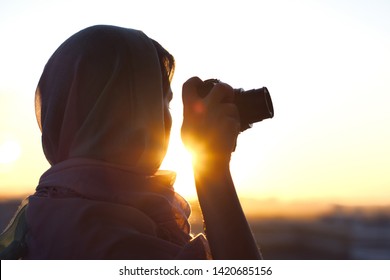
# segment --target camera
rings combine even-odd
[[[272,101],[268,90],[266,87],[262,87],[262,88],[245,91],[242,89],[234,89],[234,102],[238,109],[240,120],[241,126],[240,128],[241,132],[247,130],[245,129],[251,128],[253,123],[261,121],[265,119],[272,118],[274,115],[274,111]],[[216,84],[221,82],[217,79],[209,79],[204,81],[204,83],[201,88],[198,89],[199,94],[202,98],[208,95],[208,94],[214,86]]]

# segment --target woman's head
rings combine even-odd
[[[170,84],[173,77],[174,72],[175,68],[175,61],[173,56],[166,50],[156,41],[152,39],[153,44],[157,52],[158,57],[159,59],[160,67],[162,75],[163,90],[165,95],[170,89]]]
[[[44,152],[49,162],[54,164],[73,157],[92,158],[126,166],[136,172],[151,174],[157,170],[165,154],[168,143],[170,124],[166,100],[170,98],[170,82],[174,69],[174,61],[172,56],[156,42],[149,38],[140,31],[112,26],[95,26],[84,29],[72,36],[59,47],[49,60],[45,67],[36,91],[36,113],[38,122],[42,131],[42,141]]]
[[[165,124],[167,141],[166,142],[168,145],[169,138],[172,122],[171,115],[169,109],[169,103],[172,99],[172,93],[170,84],[172,80],[175,68],[175,61],[173,56],[166,50],[156,41],[152,40],[157,52],[159,60],[162,77],[162,81],[164,100],[165,101],[164,108],[164,120]]]

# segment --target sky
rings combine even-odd
[[[261,122],[239,135],[237,148],[232,157],[231,169],[239,196],[255,199],[276,199],[282,201],[314,201],[353,205],[390,205],[390,2],[385,0],[275,1],[168,1],[80,1],[10,1],[0,0],[0,197],[23,195],[34,192],[40,176],[49,166],[42,152],[40,134],[34,111],[34,93],[45,63],[58,46],[71,35],[86,27],[97,24],[110,24],[142,30],[150,37],[158,41],[175,56],[177,65],[172,87],[174,98],[170,106],[173,117],[171,144],[162,168],[175,170],[178,174],[176,190],[186,198],[194,198],[196,194],[191,171],[190,156],[181,143],[180,132],[182,117],[181,86],[189,77],[198,76],[202,79],[218,78],[236,88],[250,89],[268,86],[274,105],[275,117]]]

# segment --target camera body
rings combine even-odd
[[[245,91],[242,89],[234,89],[234,102],[238,109],[239,114],[240,118],[241,128],[240,127],[241,132],[251,127],[253,123],[261,121],[265,119],[272,118],[274,114],[273,104],[268,90],[266,87],[262,87],[262,88]],[[208,94],[214,86],[216,84],[221,82],[217,79],[209,79],[204,81],[204,83],[202,87],[198,89],[199,94],[202,98],[208,95]]]

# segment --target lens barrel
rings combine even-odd
[[[272,100],[268,90],[266,87],[245,91],[242,89],[234,89],[235,97],[234,102],[238,109],[240,118],[241,126],[241,132],[251,127],[253,123],[261,121],[265,119],[271,118],[274,116],[274,112]]]

